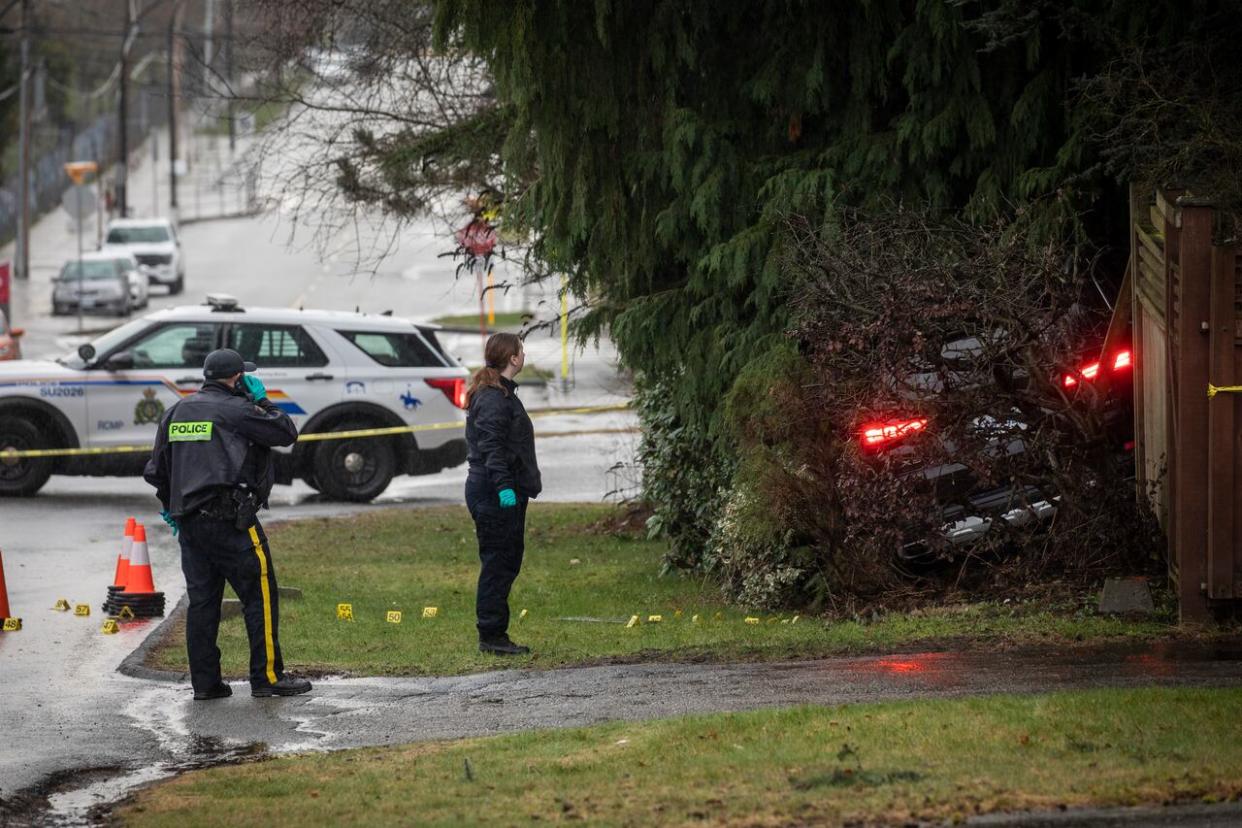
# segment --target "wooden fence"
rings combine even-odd
[[[1209,386],[1226,387],[1242,384],[1242,248],[1234,241],[1217,244],[1218,216],[1210,204],[1176,191],[1163,191],[1150,198],[1131,194],[1131,264],[1122,295],[1129,307],[1134,357],[1135,453],[1140,496],[1148,496],[1170,539],[1169,558],[1183,620],[1206,620],[1242,596],[1242,520],[1235,515],[1242,514],[1242,443],[1237,432],[1242,425],[1242,393],[1224,391],[1209,397]]]

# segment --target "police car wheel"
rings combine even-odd
[[[47,481],[51,474],[53,463],[52,458],[0,458],[0,496],[27,496],[35,494]],[[38,428],[26,418],[19,416],[0,416],[0,450],[9,449],[21,451],[46,447]]]
[[[382,438],[358,438],[345,440],[326,441],[316,448],[314,460],[314,477],[320,491],[331,498],[354,502],[366,502],[372,500],[386,489],[395,473],[396,460],[390,440]],[[333,430],[356,430],[371,427],[375,424],[367,422],[345,422],[334,425]]]

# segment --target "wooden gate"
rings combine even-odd
[[[1242,257],[1237,242],[1214,244],[1218,216],[1210,204],[1176,191],[1164,191],[1149,199],[1131,193],[1132,254],[1128,282],[1134,358],[1135,455],[1140,496],[1148,496],[1168,535],[1170,570],[1176,584],[1182,620],[1204,620],[1242,595],[1242,520],[1234,517],[1242,511],[1242,443],[1237,434],[1242,425],[1242,393],[1226,391],[1209,396],[1209,387],[1230,387],[1242,382]]]

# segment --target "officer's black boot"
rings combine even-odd
[[[227,683],[221,682],[215,686],[207,690],[194,692],[194,701],[200,701],[224,698],[232,696],[232,689]]]
[[[252,685],[252,697],[263,698],[277,696],[292,696],[308,692],[313,688],[309,680],[285,676],[273,684]]]

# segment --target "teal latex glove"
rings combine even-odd
[[[510,488],[499,490],[499,500],[501,508],[511,508],[516,506],[517,500],[514,490]]]
[[[160,512],[160,516],[168,526],[169,524],[175,538],[178,534],[179,530],[179,525],[176,519],[166,510]]]
[[[253,401],[258,402],[267,397],[267,393],[264,383],[256,376],[252,374],[244,374],[242,378],[243,388]]]

